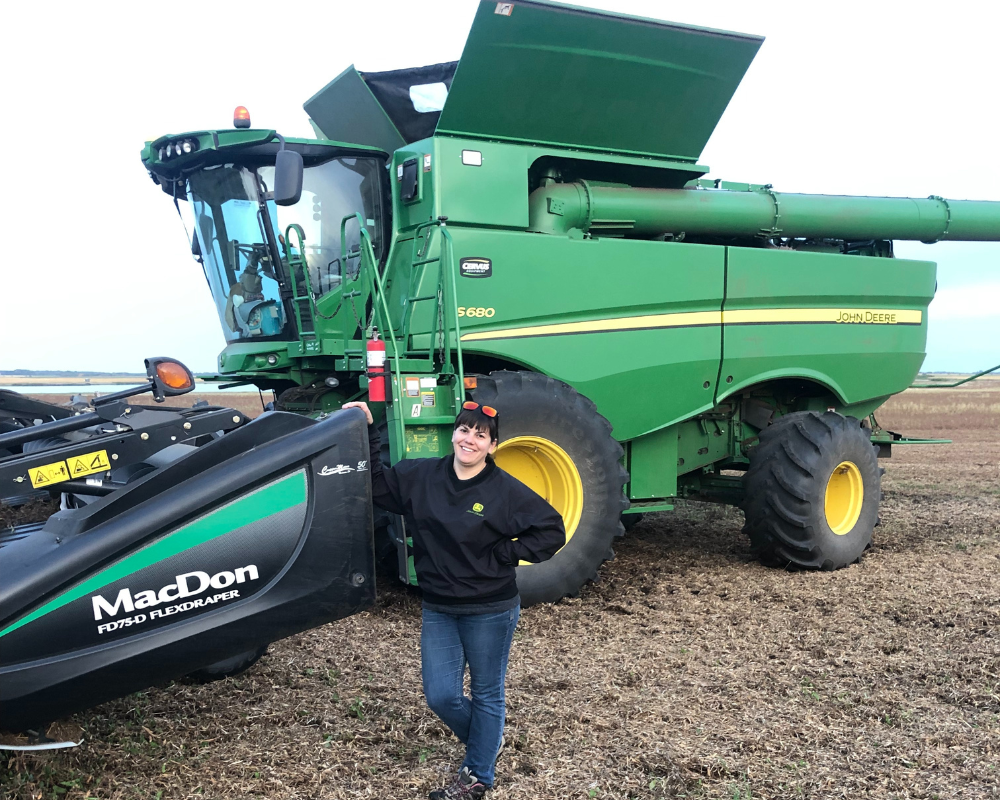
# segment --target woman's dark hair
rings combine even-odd
[[[499,438],[498,417],[489,417],[478,408],[476,409],[462,409],[455,420],[454,430],[463,425],[467,427],[484,431],[488,433],[492,442],[498,442]]]

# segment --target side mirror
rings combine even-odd
[[[275,167],[274,188],[273,192],[275,204],[282,206],[294,205],[299,202],[301,196],[303,184],[303,160],[301,154],[295,151],[287,149],[282,149],[276,154]]]

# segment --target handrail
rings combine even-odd
[[[292,293],[293,307],[298,324],[298,330],[304,332],[301,315],[300,301],[305,300],[309,301],[311,330],[312,335],[316,338],[316,312],[308,266],[305,254],[305,236],[304,231],[300,225],[295,222],[286,227],[284,244],[285,254],[289,264],[289,271],[292,287]],[[306,290],[306,294],[300,297],[295,266],[301,267]],[[298,241],[298,254],[293,256],[291,234],[294,232]]]
[[[457,285],[455,276],[453,239],[446,227],[446,217],[418,225],[414,235],[414,251],[411,265],[439,262],[438,286],[434,295],[411,298],[407,300],[435,300],[434,321],[430,340],[431,358],[439,334],[438,325],[439,319],[441,323],[440,334],[443,338],[443,362],[440,366],[442,372],[452,372],[452,328],[455,336],[455,361],[456,365],[454,391],[457,410],[464,400],[464,370],[460,326],[457,307]],[[367,230],[361,225],[361,245],[362,255],[357,280],[363,271],[367,277],[369,290],[372,295],[374,312],[386,341],[391,342],[392,352],[387,354],[395,387],[393,398],[403,391],[400,364],[400,343],[392,326],[383,279],[377,270],[372,243]],[[442,251],[439,257],[431,259],[423,258],[430,246],[431,228],[438,228],[441,234]],[[400,446],[405,448],[405,425],[402,413],[396,413],[394,422]],[[422,230],[429,231],[418,252],[416,248],[417,239]],[[342,219],[341,241],[343,245],[348,217]],[[361,214],[353,214],[357,219],[361,223]]]
[[[346,299],[350,300],[351,309],[357,324],[364,329],[366,321],[363,317],[359,319],[353,298],[361,294],[358,290],[347,291],[347,282],[356,283],[361,279],[362,264],[361,247],[360,242],[367,241],[372,253],[373,265],[378,262],[374,262],[374,253],[370,238],[360,213],[357,212],[343,216],[340,226],[341,270],[341,300]],[[359,226],[359,249],[357,255],[359,261],[357,273],[352,277],[350,273],[350,261],[352,257],[352,252],[346,249],[346,228],[347,222],[352,219],[357,219]]]
[[[370,236],[359,213],[349,215],[357,218],[360,226],[360,256],[358,273],[354,280],[359,280],[363,271],[368,279],[368,288],[372,296],[373,310],[380,323],[384,341],[391,342],[393,353],[389,357],[391,372],[390,378],[396,388],[389,396],[395,398],[402,389],[401,373],[399,367],[399,345],[391,321],[389,310],[385,298],[384,284],[377,268],[377,262]],[[401,447],[405,447],[405,435],[402,413],[397,413],[395,417],[398,439]],[[341,245],[343,256],[345,227],[348,216],[341,221]]]
[[[924,384],[913,384],[908,388],[920,389],[954,388],[975,380],[978,378],[996,371],[1000,369],[1000,364],[991,368],[984,370],[957,382],[945,384],[936,383]]]
[[[430,220],[418,225],[414,230],[411,254],[411,270],[433,263],[442,261],[440,256],[430,258],[426,257],[430,247],[432,234],[431,229],[439,227],[441,223],[437,220]],[[442,310],[439,305],[439,301],[442,291],[442,277],[439,266],[438,286],[434,295],[412,296],[407,297],[404,307],[402,321],[405,327],[407,311],[412,319],[413,307],[416,302],[434,299],[433,322],[430,340],[433,346],[437,341],[438,333],[438,323]],[[446,337],[446,332],[442,330],[441,335]],[[427,230],[426,236],[420,235]]]
[[[440,227],[442,240],[447,242],[447,267],[443,260],[441,266],[442,273],[447,269],[451,286],[451,308],[454,315],[454,323],[457,372],[455,387],[456,412],[460,409],[464,400],[464,369],[460,325],[457,309],[457,288],[454,265],[453,240],[449,231],[447,231],[445,218],[440,218]],[[446,330],[445,335],[446,341],[451,342]]]
[[[442,343],[442,369],[450,369],[452,364],[450,321],[455,332],[455,353],[457,365],[455,394],[456,406],[460,406],[464,396],[464,370],[459,319],[457,312],[457,287],[454,271],[453,239],[447,228],[447,217],[440,218],[419,224],[414,231],[412,266],[420,266],[437,261],[439,265],[437,294],[407,298],[410,304],[420,300],[435,300],[431,341],[433,347],[439,334],[438,323],[440,318]],[[442,244],[441,253],[436,257],[427,259],[431,241],[431,231],[435,227],[441,232]],[[424,230],[428,231],[426,238],[419,236]],[[437,298],[441,298],[443,309],[438,305]],[[418,250],[417,241],[421,243]]]

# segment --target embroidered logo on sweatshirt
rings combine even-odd
[[[467,513],[472,513],[478,516],[483,516],[482,512],[484,508],[482,504],[477,502],[473,506]]]

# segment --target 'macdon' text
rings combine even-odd
[[[129,613],[201,594],[211,588],[222,590],[234,585],[256,580],[260,577],[256,565],[248,565],[231,571],[223,571],[211,576],[202,571],[195,571],[176,576],[175,582],[162,587],[158,590],[145,590],[138,592],[133,596],[129,588],[122,588],[112,604],[102,595],[92,596],[94,619],[99,622],[104,616],[113,617],[122,612]]]

